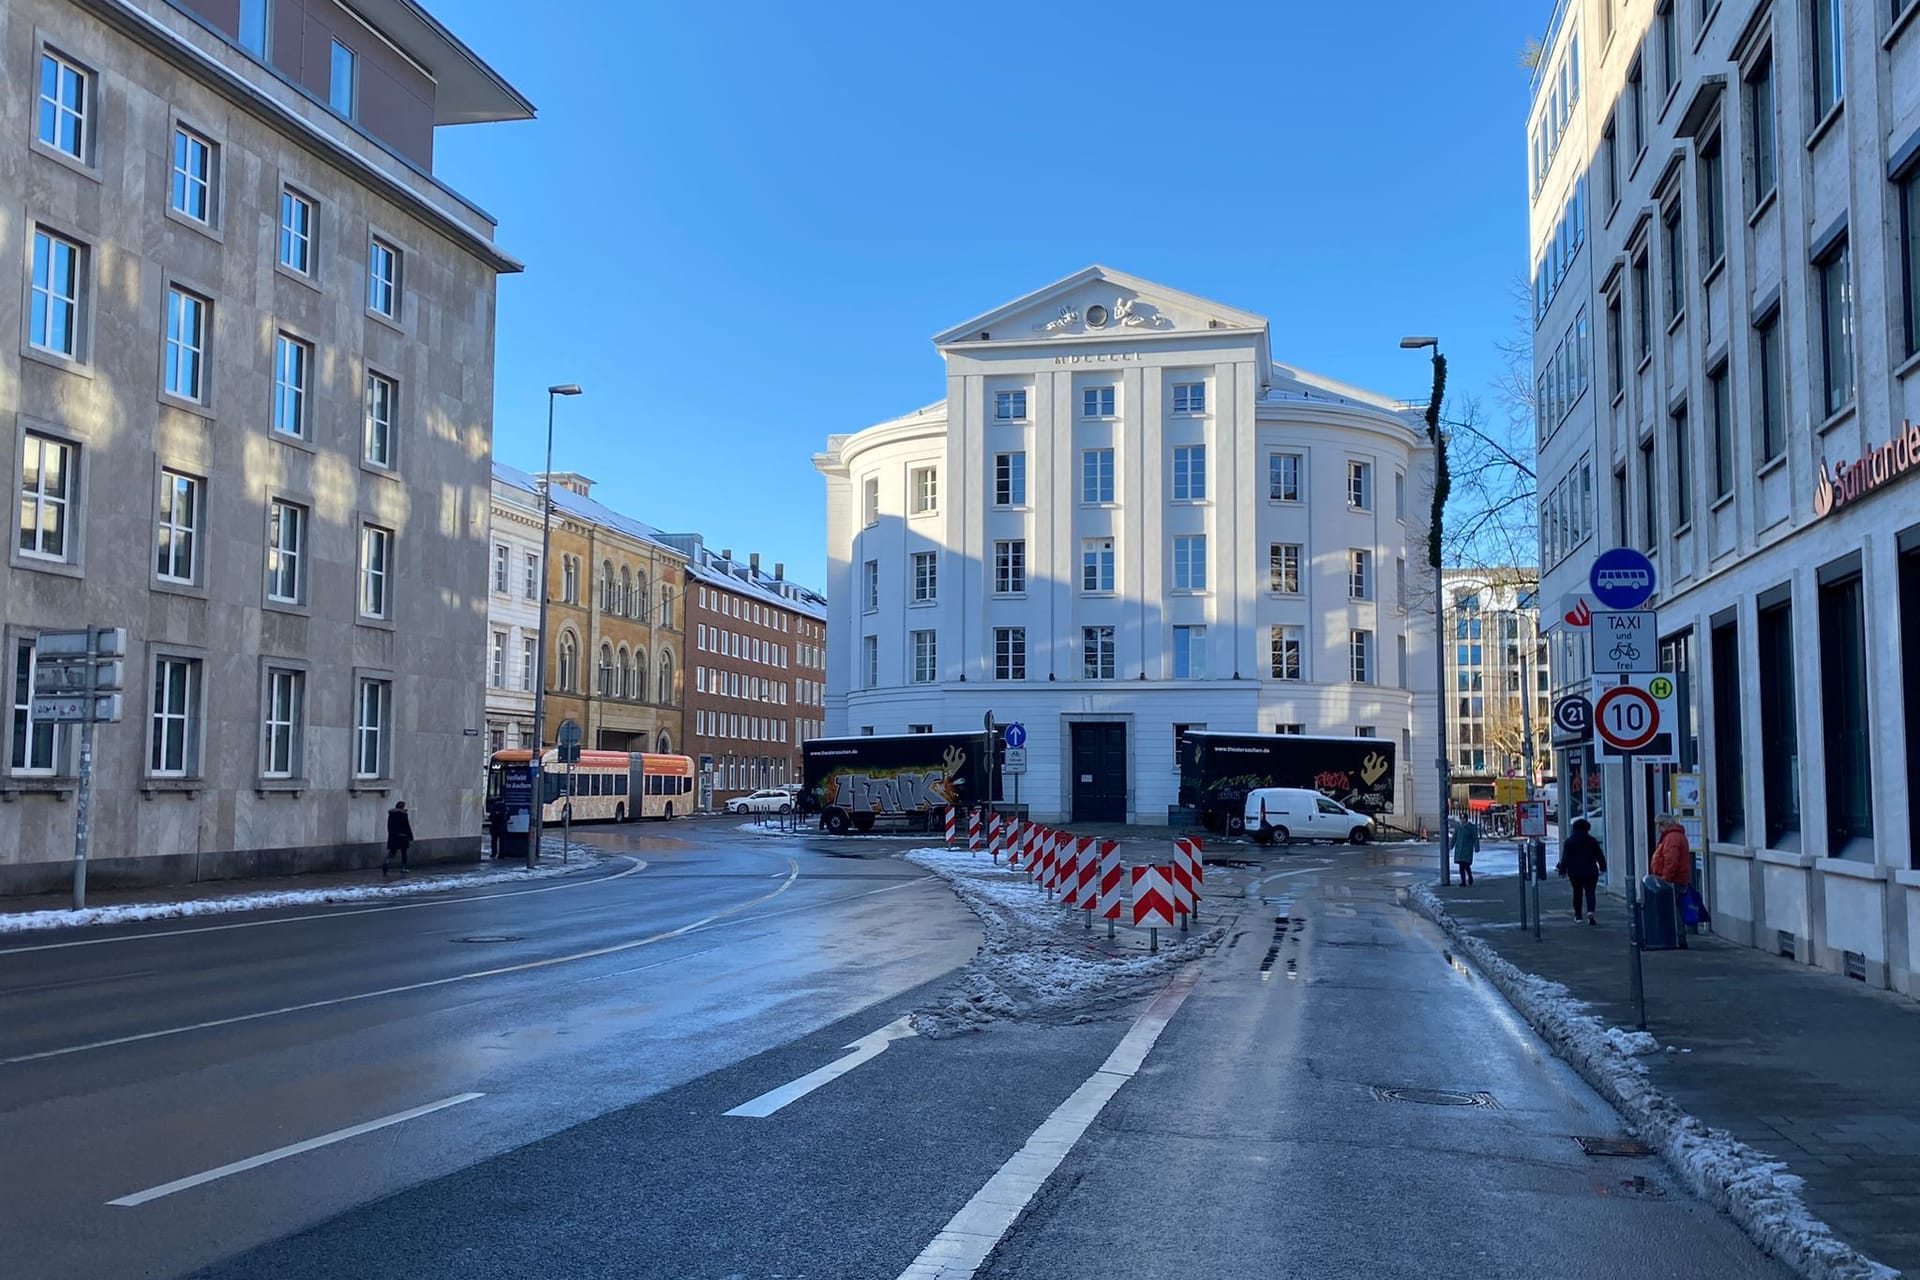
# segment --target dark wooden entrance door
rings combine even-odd
[[[1076,723],[1071,725],[1071,820],[1075,822],[1125,822],[1127,801],[1126,726],[1122,723]]]

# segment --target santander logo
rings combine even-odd
[[[1583,598],[1576,602],[1575,607],[1564,615],[1564,620],[1572,626],[1582,628],[1590,626],[1592,621],[1592,612]]]
[[[1824,517],[1861,498],[1876,489],[1920,467],[1920,426],[1905,420],[1887,443],[1870,449],[1857,460],[1832,463],[1821,459],[1813,497],[1815,518]]]

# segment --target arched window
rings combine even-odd
[[[570,604],[578,603],[578,560],[571,556],[563,556],[563,581],[562,602]]]
[[[646,701],[649,691],[647,654],[644,648],[636,648],[634,652],[634,674],[631,686],[633,697],[637,700]]]
[[[620,599],[621,603],[618,612],[631,615],[634,598],[631,574],[627,566],[622,566],[621,571]]]
[[[658,684],[658,703],[667,704],[673,703],[673,661],[670,651],[663,650],[659,659]]]
[[[598,694],[603,697],[612,696],[614,677],[613,652],[610,645],[603,642],[600,652],[598,683]]]
[[[635,586],[635,609],[632,616],[643,622],[649,621],[650,600],[648,579],[645,571],[641,570],[636,573]]]
[[[614,673],[613,688],[614,697],[628,698],[632,687],[630,683],[630,655],[624,643],[619,649]]]
[[[674,625],[674,597],[672,589],[663,585],[661,589],[661,600],[659,626],[671,629]]]
[[[604,612],[618,613],[617,586],[611,561],[603,561],[603,579],[601,597],[601,607]]]
[[[656,751],[661,754],[670,754],[672,750],[672,740],[666,731],[662,731],[657,738]]]
[[[577,687],[579,658],[577,638],[570,632],[563,632],[559,640],[556,689],[566,692],[574,692]]]

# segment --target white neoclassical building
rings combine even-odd
[[[1377,736],[1397,743],[1396,824],[1431,822],[1437,802],[1431,774],[1434,666],[1423,535],[1430,466],[1421,423],[1390,400],[1273,362],[1265,318],[1095,265],[936,336],[948,375],[945,400],[830,442],[815,464],[828,480],[828,734],[964,730],[1019,721],[1030,734],[1019,798],[1039,820],[1165,822],[1178,797],[1176,738],[1184,730]]]

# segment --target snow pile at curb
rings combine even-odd
[[[598,851],[577,844],[570,847],[570,855],[586,859],[565,864],[553,860],[561,854],[558,842],[545,842],[542,865],[535,869],[495,869],[417,879],[401,878],[388,883],[317,889],[290,889],[175,902],[140,903],[86,908],[79,911],[53,909],[0,915],[0,934],[214,915],[295,906],[337,904],[412,896],[495,884],[556,877],[590,869],[602,860]]]
[[[1780,1162],[1688,1114],[1651,1082],[1639,1057],[1659,1050],[1651,1034],[1608,1026],[1563,986],[1524,972],[1460,926],[1426,885],[1415,885],[1408,895],[1417,908],[1441,927],[1547,1042],[1623,1115],[1639,1137],[1663,1155],[1694,1193],[1727,1212],[1756,1244],[1811,1280],[1897,1280],[1898,1272],[1872,1260],[1834,1235],[1798,1198],[1803,1181]]]
[[[765,824],[755,821],[739,823],[735,829],[743,833],[764,837],[783,837],[798,838],[808,833],[804,829],[798,831],[785,829],[777,824]]]
[[[1225,934],[1221,927],[1193,933],[1183,941],[1164,940],[1159,955],[1111,956],[1098,949],[1105,931],[1087,932],[1083,914],[1048,901],[1043,890],[1020,874],[975,854],[935,847],[912,850],[901,856],[943,878],[984,924],[985,940],[978,956],[963,972],[957,987],[942,994],[935,1006],[913,1014],[917,1032],[934,1037],[980,1028],[1001,1017],[1084,1021],[1158,987],[1174,967],[1199,957]]]

